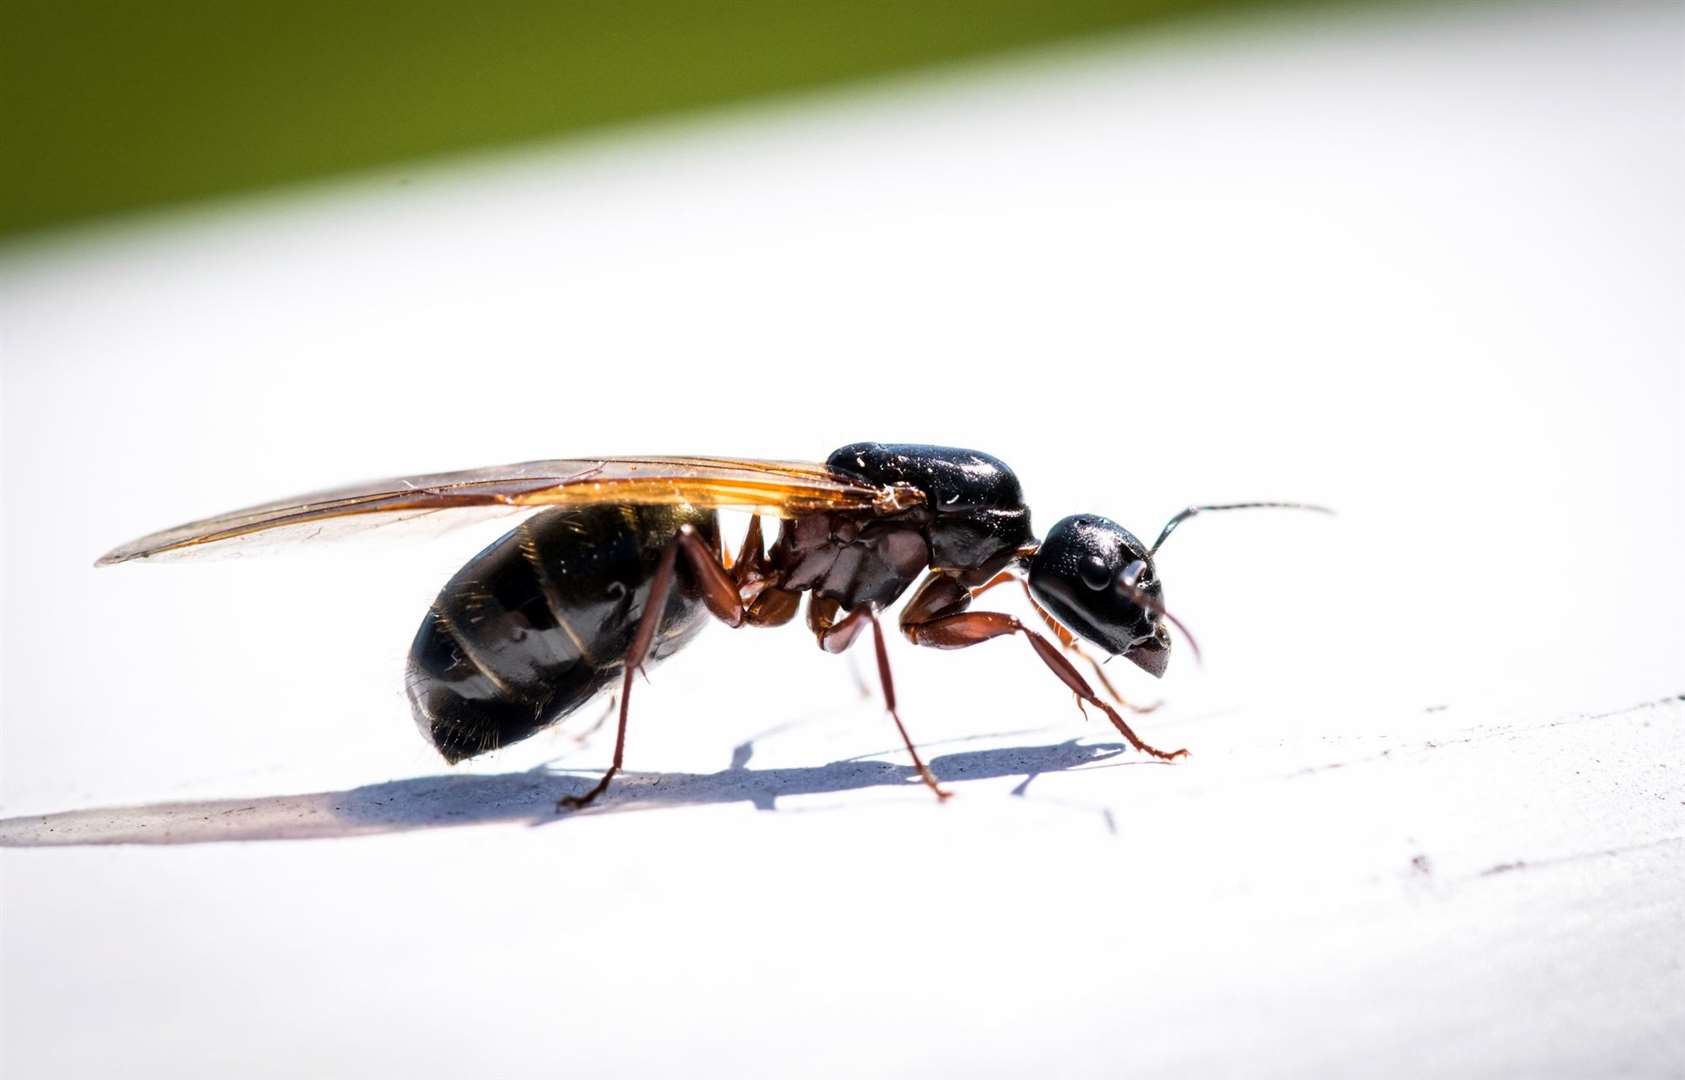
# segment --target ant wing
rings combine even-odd
[[[704,508],[734,509],[788,518],[826,509],[892,514],[919,504],[922,498],[914,489],[873,485],[834,473],[822,464],[709,457],[606,457],[590,459],[540,461],[371,482],[254,506],[153,533],[113,549],[95,563],[101,566],[166,555],[186,555],[229,550],[230,542],[316,540],[442,515],[453,524],[465,518],[521,512],[545,507],[588,504],[645,505],[687,504]]]

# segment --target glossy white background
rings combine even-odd
[[[1681,584],[1685,230],[1680,11],[1673,5],[1497,6],[1225,26],[1087,46],[511,156],[428,169],[0,251],[0,350],[4,351],[3,1034],[6,1075],[641,1074],[678,1067],[697,1075],[1444,1071],[1564,1075],[1685,1068],[1685,721]],[[1162,685],[1123,670],[1126,690],[1170,702],[1138,729],[1195,755],[1174,768],[1123,757],[1017,641],[946,655],[891,642],[906,720],[958,794],[944,807],[907,782],[889,721],[801,631],[712,631],[638,690],[624,797],[569,821],[548,812],[566,782],[541,772],[606,763],[607,733],[580,748],[563,729],[456,770],[469,780],[366,788],[447,771],[415,733],[399,685],[403,653],[432,592],[494,527],[406,547],[368,543],[211,563],[90,569],[100,551],[141,531],[343,480],[539,457],[642,451],[815,458],[860,437],[977,445],[1015,465],[1042,527],[1070,511],[1104,512],[1146,535],[1188,501],[1287,496],[1336,505],[1338,519],[1242,514],[1187,525],[1160,560],[1169,598],[1206,647],[1203,670],[1182,650]],[[76,839],[173,839],[173,845],[56,847]]]

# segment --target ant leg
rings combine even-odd
[[[864,608],[855,610],[839,620],[840,603],[835,600],[821,599],[817,595],[810,597],[807,610],[807,623],[820,647],[828,653],[841,654],[849,648],[865,625]]]
[[[623,765],[630,697],[635,672],[639,671],[652,645],[676,576],[678,558],[682,552],[697,582],[703,602],[714,615],[733,627],[743,625],[744,610],[735,587],[714,553],[692,525],[684,525],[664,551],[654,577],[646,604],[624,659],[623,681],[619,696],[618,723],[615,747],[611,766],[592,789],[580,796],[570,795],[559,800],[558,809],[578,809],[589,804],[605,790]]]
[[[998,586],[1020,580],[1017,575],[1009,570],[1003,570],[982,585],[968,589],[969,596],[973,599]]]
[[[1138,714],[1150,713],[1159,707],[1157,703],[1146,706],[1137,706],[1125,700],[1106,676],[1100,664],[1079,646],[1074,635],[1036,602],[1025,581],[1005,570],[979,587],[967,589],[951,576],[938,571],[928,575],[902,613],[900,623],[903,633],[916,644],[925,644],[914,637],[912,628],[940,617],[965,612],[976,597],[1002,584],[1017,581],[1023,586],[1026,599],[1066,650],[1078,656],[1087,663],[1110,698],[1120,707]],[[1080,709],[1082,700],[1079,694],[1078,701]]]
[[[868,623],[873,628],[875,653],[886,709],[894,722],[921,780],[942,801],[952,794],[941,787],[920,756],[898,712],[884,634],[874,606],[869,604],[850,612],[841,621],[833,621],[838,607],[837,601],[823,601],[813,597],[809,604],[809,625],[814,631],[819,645],[828,652],[841,653],[849,647]]]
[[[766,554],[760,516],[753,515],[737,557],[728,568],[730,576],[746,609],[745,620],[750,626],[769,627],[784,625],[794,618],[800,608],[800,594],[775,587],[776,574]]]
[[[765,559],[764,542],[759,514],[751,514],[750,521],[736,558],[728,560],[722,557],[722,565],[739,585],[743,584],[749,575],[758,569]]]
[[[1020,580],[1027,601],[1045,623],[1066,650],[1079,657],[1087,663],[1109,697],[1119,706],[1139,715],[1151,713],[1161,706],[1158,702],[1144,706],[1134,704],[1123,698],[1107,677],[1101,664],[1079,646],[1074,633],[1060,623],[1036,601],[1029,589],[1028,583]]]
[[[939,786],[936,780],[918,754],[897,710],[894,687],[888,660],[884,631],[873,607],[869,605],[863,609],[873,628],[876,658],[886,707],[901,736],[918,773],[923,781],[941,801],[947,799],[951,793]]]
[[[694,526],[687,524],[681,527],[670,549],[682,554],[697,586],[703,603],[716,618],[734,628],[742,626],[747,616],[735,583],[723,566],[719,555],[711,549]],[[668,557],[664,554],[664,567]],[[649,608],[644,617],[648,618]]]
[[[1080,700],[1101,709],[1117,729],[1137,750],[1166,761],[1187,755],[1185,748],[1166,753],[1142,741],[1114,708],[1099,698],[1077,670],[1055,645],[1029,629],[1013,616],[995,612],[960,612],[909,623],[903,620],[903,633],[916,644],[947,649],[965,648],[993,638],[1022,633],[1038,656]]]

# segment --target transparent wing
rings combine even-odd
[[[119,546],[98,559],[97,566],[167,555],[187,555],[225,548],[229,541],[284,542],[322,539],[441,516],[456,521],[552,506],[591,504],[680,504],[749,511],[787,518],[819,510],[850,510],[889,514],[917,505],[923,498],[912,488],[875,486],[832,472],[821,464],[706,457],[609,457],[592,459],[540,461],[371,482],[268,503],[163,530]]]

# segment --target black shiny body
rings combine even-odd
[[[825,462],[833,471],[880,485],[903,484],[920,490],[925,504],[893,517],[861,517],[844,514],[815,514],[786,522],[770,556],[784,576],[784,589],[811,592],[850,611],[868,603],[887,607],[929,567],[954,573],[964,585],[979,585],[1007,565],[1021,547],[1032,540],[1029,512],[1016,476],[1001,460],[976,451],[914,444],[855,443],[836,450]]]
[[[662,555],[682,525],[692,525],[717,548],[718,532],[715,512],[683,506],[599,506],[546,510],[527,519],[471,560],[444,586],[425,618],[411,648],[406,684],[417,723],[447,760],[455,762],[525,738],[574,711],[618,678]],[[676,652],[700,630],[707,613],[682,575],[670,596],[646,667]]]

